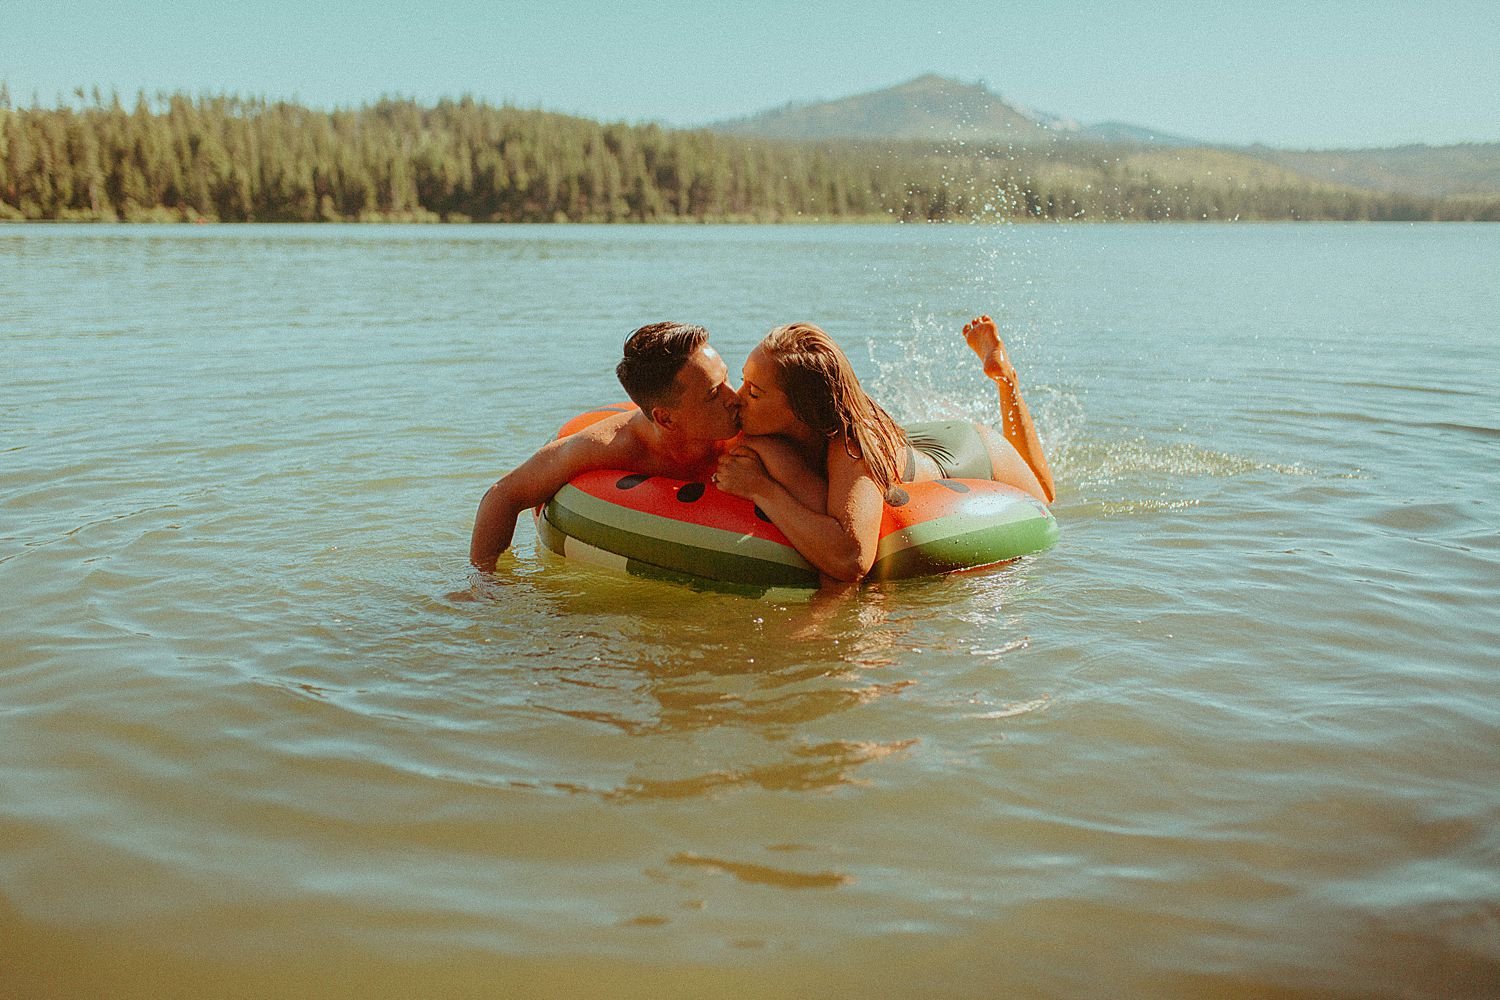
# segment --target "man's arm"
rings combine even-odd
[[[510,546],[518,518],[523,512],[544,502],[573,477],[594,468],[628,466],[633,459],[628,432],[619,426],[604,428],[594,425],[568,437],[551,441],[519,466],[496,482],[486,493],[479,506],[471,538],[470,562],[481,570],[492,571],[500,554]]]

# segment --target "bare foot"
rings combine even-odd
[[[995,323],[988,315],[981,315],[966,324],[963,331],[967,343],[981,360],[985,374],[994,382],[999,390],[1002,434],[1031,469],[1045,501],[1049,503],[1055,499],[1055,487],[1033,420],[1019,390],[1017,374],[1006,353]],[[1019,483],[1012,483],[1026,489],[1030,485]]]
[[[963,331],[967,344],[981,360],[985,374],[992,379],[1002,379],[1013,384],[1016,373],[1006,354],[995,323],[988,315],[982,315],[972,320],[964,326]]]

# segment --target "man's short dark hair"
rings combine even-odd
[[[685,323],[660,322],[643,326],[633,332],[625,342],[623,356],[616,369],[618,379],[632,401],[648,414],[653,406],[674,401],[674,383],[678,373],[691,356],[707,342],[708,333],[703,327]]]

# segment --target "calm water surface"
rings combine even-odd
[[[0,245],[0,996],[307,996],[1495,996],[1500,971],[1500,227],[1305,226],[736,228],[1,227]],[[957,338],[962,320],[984,310],[1000,318],[1058,475],[1060,544],[1006,569],[871,588],[846,603],[765,603],[625,579],[543,558],[528,524],[492,579],[470,575],[465,559],[472,513],[485,487],[576,412],[621,395],[610,374],[622,339],[638,323],[669,317],[706,323],[733,369],[772,324],[809,317],[841,339],[872,389],[903,418],[993,414],[993,395]]]

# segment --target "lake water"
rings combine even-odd
[[[1485,997],[1500,988],[1500,226],[1197,225],[865,227],[0,227],[0,996]],[[611,371],[628,331],[657,318],[704,322],[733,370],[771,325],[806,317],[828,328],[898,417],[994,416],[994,397],[957,332],[978,311],[1000,319],[1059,481],[1057,547],[1003,569],[868,588],[850,601],[777,604],[624,578],[544,557],[527,522],[492,579],[472,575],[465,561],[472,514],[487,485],[578,411],[622,397]]]

